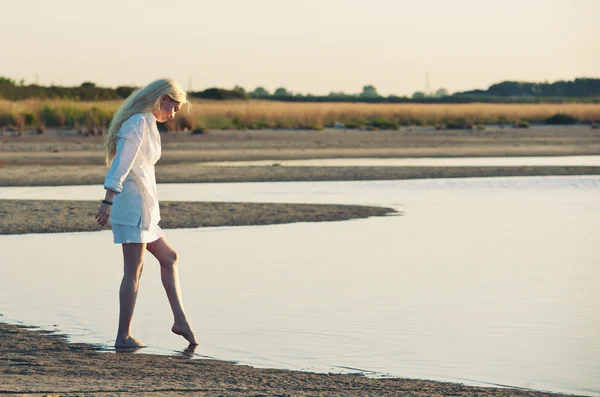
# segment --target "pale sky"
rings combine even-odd
[[[89,80],[103,86],[144,85],[157,78],[172,77],[186,89],[201,90],[212,86],[230,88],[237,84],[249,90],[261,85],[271,91],[281,85],[294,92],[326,94],[332,91],[360,92],[363,85],[373,84],[381,95],[409,95],[418,90],[425,90],[428,71],[431,91],[443,87],[452,92],[483,88],[503,80],[540,81],[570,80],[576,77],[600,77],[600,31],[596,25],[600,11],[600,0],[211,0],[0,0],[0,75],[29,83],[37,79],[40,84],[77,85]]]

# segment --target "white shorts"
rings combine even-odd
[[[136,243],[150,243],[155,241],[164,236],[164,231],[157,225],[152,226],[149,230],[144,230],[138,227],[122,225],[114,225],[113,223],[112,228],[113,236],[115,244]]]

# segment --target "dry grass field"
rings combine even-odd
[[[297,103],[254,100],[242,101],[206,101],[194,100],[189,108],[185,108],[180,112],[178,125],[168,128],[248,129],[285,128],[320,129],[340,123],[352,128],[366,127],[384,129],[394,129],[400,126],[418,125],[441,126],[451,123],[462,125],[509,124],[520,121],[539,123],[556,114],[565,114],[587,124],[600,119],[600,104],[567,103],[562,104],[411,104],[325,103]],[[57,100],[38,100],[12,101],[0,100],[0,128],[32,126],[42,123],[50,127],[70,127],[85,126],[89,128],[106,126],[121,101],[102,101],[92,102]]]
[[[259,101],[249,101],[247,102],[211,102],[199,103],[191,108],[192,119],[208,124],[214,120],[233,120],[237,117],[241,125],[258,125],[262,122],[271,127],[320,127],[332,126],[337,122],[353,125],[364,125],[370,120],[382,120],[402,125],[438,125],[461,119],[472,124],[511,123],[517,120],[526,120],[530,122],[540,122],[557,113],[566,114],[583,121],[600,120],[600,104],[537,104],[533,105],[511,104],[381,104],[355,103],[294,103]]]

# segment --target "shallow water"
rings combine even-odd
[[[326,166],[348,167],[353,166],[382,166],[453,166],[457,167],[470,166],[511,166],[600,166],[600,156],[591,155],[587,156],[566,156],[504,157],[481,157],[435,158],[430,157],[424,158],[339,158],[317,159],[287,160],[232,161],[204,163],[209,166],[270,166],[276,164],[282,166],[313,166],[317,167]]]
[[[535,177],[402,181],[161,185],[158,192],[162,200],[345,203],[391,206],[403,211],[404,215],[341,222],[167,231],[167,236],[180,253],[180,274],[186,308],[201,340],[196,354],[261,366],[332,372],[357,372],[374,376],[394,376],[516,386],[544,390],[600,396],[600,338],[600,292],[597,287],[600,276],[600,177]],[[116,327],[118,286],[121,274],[120,248],[112,244],[110,232],[1,236],[0,311],[8,320],[59,328],[76,340],[111,345]],[[150,345],[148,351],[169,354],[184,348],[181,338],[170,335],[170,311],[160,284],[156,260],[147,259],[134,321],[135,335]],[[101,186],[0,188],[0,198],[97,199]]]

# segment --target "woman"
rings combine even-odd
[[[168,242],[158,224],[160,217],[155,178],[154,165],[161,156],[161,144],[156,122],[164,122],[173,118],[182,105],[187,102],[186,94],[176,82],[164,79],[155,81],[143,88],[135,91],[127,98],[112,118],[105,140],[106,163],[109,167],[104,184],[106,194],[96,214],[98,225],[105,226],[110,217],[115,244],[122,244],[124,263],[124,274],[119,292],[120,304],[119,323],[115,346],[137,348],[145,345],[131,335],[131,325],[146,249],[160,262],[162,280],[174,317],[173,333],[183,336],[191,345],[197,345],[194,333],[185,315],[180,292],[177,267],[177,254]]]

